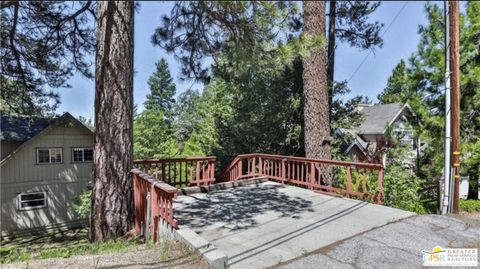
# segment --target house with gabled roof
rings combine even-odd
[[[43,231],[49,229],[79,226],[85,224],[86,220],[79,217],[72,211],[72,206],[79,195],[88,190],[92,177],[93,146],[94,138],[93,132],[69,113],[65,113],[61,116],[52,119],[26,116],[1,116],[1,151],[0,172],[1,206],[1,214],[0,225],[2,236]]]
[[[413,125],[418,124],[416,114],[410,106],[406,103],[404,104],[393,103],[389,104],[368,105],[362,104],[356,108],[361,113],[363,121],[358,127],[345,130],[341,130],[341,133],[349,135],[352,139],[350,143],[344,147],[344,154],[349,155],[356,161],[371,162],[379,162],[378,156],[375,156],[376,150],[381,146],[380,144],[389,139],[389,135],[394,135],[400,144],[410,149],[409,156],[410,161],[406,164],[410,166],[415,166],[415,161],[422,153],[426,146],[425,142],[421,141],[417,135],[415,135]],[[383,157],[382,162],[386,162]]]

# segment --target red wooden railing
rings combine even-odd
[[[177,189],[145,173],[138,169],[132,169],[131,172],[134,179],[134,192],[135,214],[135,231],[136,235],[141,235],[142,228],[147,229],[146,224],[150,221],[150,229],[152,232],[154,242],[158,240],[159,232],[158,224],[161,219],[163,221],[172,228],[177,228],[177,221],[173,215],[173,200],[177,193]],[[148,208],[146,204],[150,204],[151,212],[151,216],[150,219],[147,213]]]
[[[243,155],[238,155],[231,163],[220,177],[220,181],[233,181],[246,178],[250,178],[264,176],[274,180],[303,187],[312,189],[337,193],[348,196],[354,196],[360,198],[372,200],[376,200],[377,204],[382,204],[383,184],[383,167],[379,164],[339,161],[319,159],[312,159],[300,157],[286,156],[263,154],[245,154]]]
[[[206,185],[210,184],[215,181],[214,173],[216,157],[208,157],[181,158],[173,159],[145,160],[134,160],[134,166],[157,179],[161,180],[172,186],[181,188],[182,187]]]
[[[240,179],[260,177],[264,176],[283,183],[291,184],[317,191],[324,191],[376,201],[378,205],[382,203],[383,173],[383,167],[378,164],[338,161],[266,154],[244,154],[236,157],[220,177],[220,181],[235,181]],[[177,228],[177,221],[173,215],[173,202],[178,190],[172,185],[183,187],[194,185],[210,184],[215,181],[214,174],[214,167],[215,157],[206,157],[202,158],[169,159],[161,160],[139,160],[134,162],[136,168],[131,171],[134,177],[135,227],[135,234],[139,235],[148,222],[153,235],[154,242],[158,240],[159,232],[159,221],[163,221],[172,228]]]

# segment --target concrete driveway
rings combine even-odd
[[[397,220],[409,217],[415,214],[409,212],[350,199],[334,197],[317,193],[301,188],[268,181],[263,183],[208,193],[200,193],[176,197],[174,205],[175,215],[181,225],[187,226],[204,238],[212,243],[221,251],[227,255],[229,268],[263,268],[276,265],[285,261],[304,256],[308,253],[331,244]]]

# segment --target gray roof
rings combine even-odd
[[[39,133],[46,128],[52,123],[53,119],[35,117],[21,116],[5,116],[1,115],[1,133],[0,137],[2,141],[26,141],[30,139]]]
[[[392,122],[402,109],[405,105],[394,103],[390,104],[384,104],[365,107],[360,111],[364,117],[363,123],[359,126],[358,131],[359,134],[383,134],[387,126]]]

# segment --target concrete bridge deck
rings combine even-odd
[[[179,221],[179,225],[187,226],[216,246],[219,250],[228,255],[228,268],[265,268],[300,256],[336,242],[397,220],[414,215],[414,213],[351,199],[335,197],[314,192],[310,190],[288,185],[284,185],[274,182],[268,181],[262,183],[212,192],[178,196],[174,201],[175,216]]]

